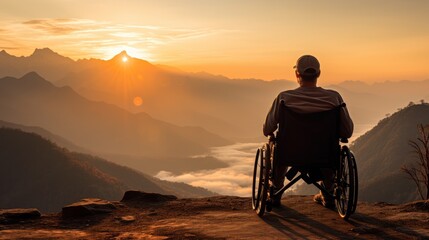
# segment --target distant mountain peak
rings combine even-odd
[[[41,80],[45,81],[46,80],[37,73],[38,72],[33,71],[31,72],[30,72],[26,74],[19,79],[24,80]]]
[[[73,60],[71,58],[63,56],[54,51],[49,48],[36,48],[32,54],[32,55],[29,56],[30,59],[37,61],[42,61],[46,60],[50,61],[61,62],[67,61],[68,62],[73,62]]]
[[[28,86],[37,87],[35,86],[42,87],[51,87],[53,86],[52,83],[51,83],[45,79],[36,72],[32,71],[33,72],[30,72],[21,77],[20,80],[26,84]]]
[[[1,50],[3,51],[0,51],[0,56],[12,56],[5,51],[6,50]]]
[[[111,60],[115,60],[132,59],[132,57],[128,55],[129,54],[125,51],[127,50],[122,50],[121,52],[114,56]]]
[[[107,61],[117,65],[119,63],[121,66],[123,63],[130,62],[130,61],[136,64],[143,64],[138,66],[143,67],[154,67],[152,64],[145,60],[133,57],[129,55],[126,51],[127,50],[122,50],[122,51],[109,60]]]
[[[49,48],[36,48],[32,54],[31,56],[44,55],[53,54],[58,55],[60,55]]]

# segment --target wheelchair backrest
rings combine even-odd
[[[289,108],[282,102],[279,113],[279,129],[276,136],[276,151],[275,155],[278,161],[286,163],[289,166],[311,168],[335,168],[339,159],[340,150],[339,139],[339,117],[341,105],[331,110],[321,112],[309,113],[298,113]]]

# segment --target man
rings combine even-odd
[[[263,129],[264,136],[269,136],[276,131],[279,120],[279,109],[281,103],[297,112],[306,113],[318,112],[332,109],[338,106],[344,102],[341,96],[338,92],[317,87],[317,81],[321,73],[319,61],[314,56],[308,55],[304,55],[298,59],[294,68],[297,81],[300,86],[297,89],[281,92],[274,101],[272,106],[267,116]],[[342,107],[340,115],[340,129],[339,133],[341,138],[348,138],[352,136],[354,126],[346,107]],[[283,187],[287,166],[280,161],[274,170],[274,176],[273,183],[276,189]],[[319,203],[326,207],[331,207],[335,204],[333,199],[321,192],[314,196],[314,201]],[[333,184],[334,174],[332,170],[325,170],[323,172],[323,184],[329,191],[333,191]],[[280,206],[281,195],[277,198],[273,199],[273,206]]]

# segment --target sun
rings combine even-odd
[[[124,62],[124,63],[128,61],[128,57],[127,56],[123,56],[122,58],[122,62]]]

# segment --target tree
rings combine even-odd
[[[403,166],[402,169],[415,183],[420,196],[424,200],[429,200],[429,131],[424,129],[426,128],[421,124],[418,127],[420,135],[416,141],[410,141],[409,143],[413,150],[416,155],[416,166],[412,164],[411,167],[407,166]],[[424,197],[424,191],[426,191],[426,197]]]

